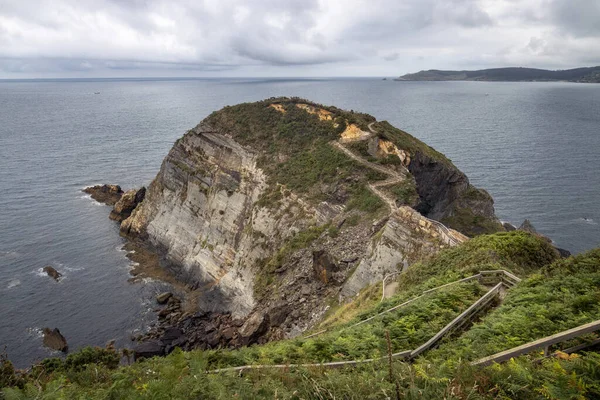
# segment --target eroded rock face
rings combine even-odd
[[[357,294],[365,286],[379,282],[388,274],[400,272],[412,264],[421,260],[426,256],[434,254],[442,249],[450,246],[451,239],[434,224],[424,218],[420,214],[409,207],[401,207],[386,220],[384,225],[378,229],[371,241],[369,255],[361,260],[355,272],[346,282],[342,288],[341,293],[343,297],[349,298]],[[453,232],[453,236],[463,236],[457,232]]]
[[[121,224],[121,234],[146,241],[164,255],[173,273],[201,293],[198,305],[202,315],[188,315],[169,301],[158,316],[163,328],[170,326],[180,329],[185,335],[175,340],[185,348],[229,346],[258,342],[262,340],[297,336],[320,320],[327,310],[329,299],[348,299],[367,285],[381,280],[385,274],[399,270],[423,257],[448,246],[449,241],[415,211],[397,212],[386,218],[383,210],[377,216],[347,208],[348,193],[340,193],[366,178],[354,173],[344,177],[344,182],[324,182],[318,189],[325,201],[308,200],[306,193],[297,193],[272,181],[257,164],[266,155],[234,141],[226,125],[212,126],[208,118],[177,141],[163,162],[160,171],[148,189],[143,200]],[[465,198],[461,194],[470,187],[463,173],[428,166],[428,161],[388,146],[384,149],[395,154],[411,165],[421,162],[420,179],[433,179],[431,185],[443,185],[440,190],[429,188],[420,193],[428,212],[441,216]],[[265,105],[267,112],[286,115],[280,108]],[[480,212],[487,212],[492,203],[483,198]],[[160,340],[161,336],[158,331],[145,339]],[[290,157],[280,153],[272,157]]]
[[[145,187],[140,188],[142,189],[137,190],[133,189],[126,192],[121,197],[116,203],[114,207],[109,216],[109,218],[118,222],[121,222],[129,217],[133,211],[144,199],[146,191]]]
[[[315,275],[316,279],[320,280],[322,283],[327,284],[333,277],[335,272],[339,270],[332,257],[327,251],[323,250],[313,251],[313,268]]]
[[[99,202],[103,203],[107,205],[115,205],[119,200],[123,194],[123,191],[120,186],[116,185],[102,184],[104,185],[98,185],[91,187],[85,188],[83,192],[90,194],[93,199]]]
[[[470,184],[467,176],[455,167],[430,157],[418,151],[412,158],[408,167],[410,173],[414,176],[417,186],[419,201],[415,209],[425,216],[446,223],[452,227],[466,234],[472,235],[503,230],[503,227],[495,215],[493,204],[493,199],[485,190],[476,188]]]
[[[51,329],[49,328],[43,328],[43,343],[45,346],[58,351],[67,352],[68,346],[65,338],[60,332],[58,328]]]

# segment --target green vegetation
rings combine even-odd
[[[416,188],[416,184],[414,179],[407,179],[397,185],[393,185],[385,188],[385,190],[392,194],[396,199],[398,204],[413,206],[418,202],[419,198]]]
[[[490,219],[474,213],[471,208],[462,208],[456,207],[452,215],[441,219],[441,222],[447,226],[459,231],[464,234],[471,237],[479,235],[492,233],[504,230],[503,229],[500,223]]]
[[[471,367],[468,361],[595,320],[600,319],[600,249],[566,259],[559,259],[554,249],[544,240],[528,233],[518,231],[481,236],[411,267],[398,278],[399,293],[379,304],[380,285],[376,285],[362,293],[356,302],[337,309],[325,323],[330,328],[327,333],[308,339],[299,338],[233,350],[194,351],[185,353],[178,350],[167,357],[141,361],[129,366],[116,367],[114,356],[88,350],[70,355],[65,361],[46,361],[22,377],[15,375],[8,363],[0,364],[0,383],[6,387],[2,393],[6,399],[186,399],[190,398],[215,399],[245,398],[282,399],[375,399],[396,398],[396,384],[402,399],[600,399],[600,355],[591,351],[535,362],[541,356],[535,353],[485,368]],[[410,304],[356,327],[350,327],[353,323],[413,297],[428,289],[488,269],[506,269],[525,279],[509,291],[501,304],[484,315],[474,325],[443,340],[439,348],[425,353],[413,362],[393,361],[391,379],[387,360],[345,368],[329,369],[316,367],[205,374],[209,369],[247,364],[297,363],[357,359],[385,356],[387,352],[385,333],[389,331],[393,352],[414,348],[424,342],[488,289],[475,282],[456,284],[429,294]],[[305,246],[329,228],[319,227],[300,233],[286,245],[290,252]]]
[[[364,193],[366,189],[365,185],[369,181],[387,179],[385,175],[357,163],[328,143],[337,139],[348,123],[354,123],[365,128],[374,118],[368,115],[345,111],[332,107],[323,106],[301,99],[276,98],[254,103],[246,103],[226,108],[212,114],[207,118],[207,122],[217,130],[230,132],[238,142],[260,152],[259,165],[268,174],[271,191],[265,194],[260,204],[269,205],[272,198],[280,199],[278,184],[305,196],[310,200],[319,201],[330,199],[333,190],[349,193],[349,198],[344,202],[352,202],[360,210],[370,212],[377,211],[374,200],[361,207],[366,200]],[[299,102],[330,111],[333,116],[333,120],[320,120],[318,116],[296,106]],[[270,106],[274,104],[281,105],[285,112],[281,112]]]

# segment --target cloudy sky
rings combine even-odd
[[[600,0],[180,0],[0,0],[0,78],[175,76],[395,76],[424,69],[469,69],[502,66],[525,66],[553,68],[600,65]]]

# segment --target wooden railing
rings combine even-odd
[[[521,355],[523,355],[539,349],[544,349],[544,354],[548,355],[549,346],[562,342],[581,336],[588,333],[600,330],[600,320],[598,320],[593,322],[543,338],[525,344],[472,362],[471,365],[480,366],[485,366],[494,363],[499,363]]]
[[[413,359],[422,353],[436,346],[443,337],[465,325],[488,306],[498,295],[506,284],[503,282],[499,282],[483,296],[438,332],[429,340],[414,350],[406,350],[392,354],[392,358],[401,359]],[[321,363],[297,364],[252,365],[224,368],[208,371],[208,373],[231,372],[236,371],[241,373],[246,370],[255,369],[274,369],[304,367],[320,367],[333,368],[354,365],[382,360],[389,357],[378,358]],[[373,319],[378,316],[396,309],[413,302],[426,294],[443,287],[446,287],[454,283],[463,282],[481,277],[482,273],[428,290],[419,296],[376,315],[352,325],[351,327],[357,326]],[[305,338],[314,336],[325,331],[321,331]]]
[[[443,328],[429,340],[410,353],[410,358],[414,358],[435,346],[442,338],[442,337],[459,328],[468,322],[477,314],[488,306],[496,297],[501,291],[503,284],[504,283],[500,282],[466,310]]]

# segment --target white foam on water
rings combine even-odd
[[[37,327],[30,327],[26,329],[27,335],[33,338],[42,338],[43,336],[43,332],[41,328]]]
[[[0,257],[5,258],[16,258],[20,255],[18,252],[8,250],[10,251],[0,251]]]
[[[591,218],[587,218],[581,217],[583,218],[578,218],[577,221],[591,225],[598,225],[598,222],[596,222]]]
[[[7,286],[7,289],[11,289],[13,288],[21,285],[21,281],[18,279],[13,279],[10,281],[9,282]]]
[[[95,200],[90,196],[92,195],[85,193],[87,194],[85,194],[78,196],[78,199],[81,199],[90,201],[91,204],[102,207],[105,205]]]

